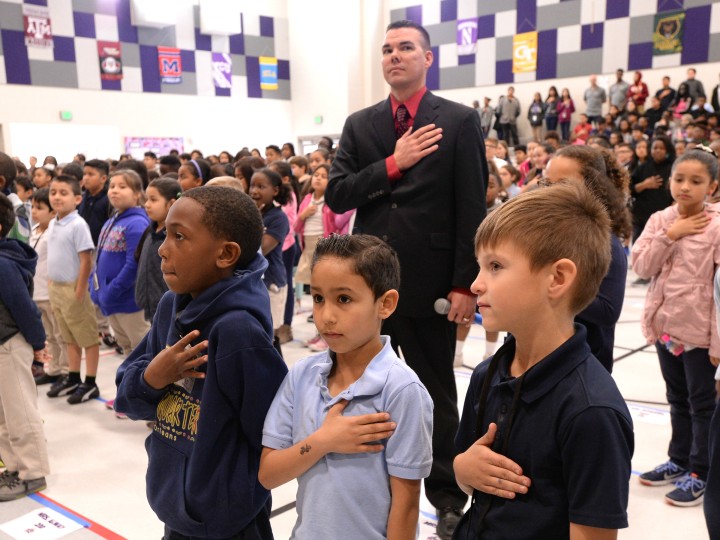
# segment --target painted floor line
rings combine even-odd
[[[60,513],[77,522],[90,531],[107,540],[127,540],[127,539],[113,532],[99,524],[76,512],[40,493],[36,493],[27,496],[44,506],[47,506]]]

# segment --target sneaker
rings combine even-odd
[[[115,352],[120,355],[123,356],[125,356],[125,352],[123,348],[119,345],[116,345],[115,348]]]
[[[52,376],[46,373],[41,374],[43,375],[34,378],[36,386],[55,383],[58,379],[59,380],[61,376],[59,375]]]
[[[9,482],[18,477],[18,473],[5,470],[4,472],[0,474],[0,486],[4,485]]]
[[[65,375],[52,384],[50,389],[46,395],[51,398],[68,395],[73,393],[78,387],[80,383],[73,383],[69,381],[69,376]]]
[[[117,342],[115,338],[112,334],[108,333],[104,333],[106,334],[100,334],[100,338],[103,344],[104,344],[109,348],[114,348],[117,346]]]
[[[656,467],[651,471],[641,474],[639,478],[640,483],[647,486],[659,486],[669,484],[686,475],[688,471],[674,463],[672,460],[668,460],[668,461]]]
[[[309,346],[309,350],[316,352],[323,352],[328,350],[328,346],[326,342],[321,338],[319,340]]]
[[[100,396],[98,386],[94,384],[81,383],[68,398],[67,401],[70,404],[78,404]]]
[[[437,536],[442,540],[450,540],[463,514],[462,508],[447,507],[442,509],[437,509],[438,520],[436,530]]]
[[[307,317],[306,321],[309,323],[314,323],[314,317],[315,316],[311,315]]]
[[[47,485],[44,477],[31,480],[22,480],[16,476],[11,479],[0,486],[0,502],[5,502],[19,499],[33,493],[46,489]]]
[[[701,505],[706,487],[706,482],[699,479],[695,473],[686,476],[681,480],[676,483],[676,489],[666,494],[665,499],[668,504],[681,507],[687,507]]]
[[[109,400],[105,402],[105,407],[110,410],[113,410],[114,408],[114,401],[116,400],[112,399],[114,400]]]
[[[315,344],[321,340],[321,338],[319,334],[318,334],[314,336],[314,337],[303,342],[303,346],[305,347],[309,347]]]
[[[638,278],[637,279],[633,281],[631,285],[634,286],[642,286],[646,285],[650,283],[650,279]]]
[[[293,336],[291,326],[284,324],[277,329],[279,330],[275,331],[281,345],[289,342],[293,340]]]

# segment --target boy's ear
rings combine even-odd
[[[76,207],[80,205],[82,201],[82,195],[75,195],[75,199]]]
[[[380,303],[380,307],[379,314],[380,318],[384,320],[390,317],[396,309],[399,299],[399,294],[397,290],[391,289],[382,295],[378,300]]]
[[[222,245],[221,250],[217,258],[216,264],[219,269],[235,268],[241,254],[241,249],[238,243],[226,241]]]
[[[550,299],[555,300],[559,300],[567,296],[569,292],[572,288],[577,278],[577,268],[575,264],[572,260],[564,258],[559,260],[552,264],[551,269],[551,274],[552,278],[548,288],[548,294]]]

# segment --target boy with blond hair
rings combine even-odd
[[[453,464],[459,486],[473,497],[471,508],[462,518],[453,538],[457,540],[484,538],[532,538],[615,539],[618,529],[627,527],[628,484],[633,450],[633,430],[631,416],[612,378],[592,354],[586,342],[586,329],[573,319],[596,295],[610,262],[610,221],[602,205],[581,185],[562,184],[549,189],[541,189],[516,197],[488,216],[476,234],[475,247],[480,270],[473,287],[486,331],[507,331],[512,335],[493,357],[477,366],[473,372],[456,441],[459,453]]]

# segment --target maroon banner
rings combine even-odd
[[[98,41],[97,43],[100,67],[101,80],[121,80],[123,77],[122,69],[121,48],[120,42]]]

